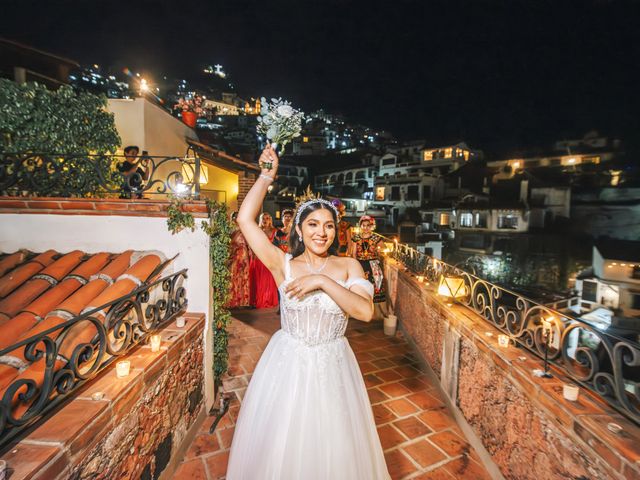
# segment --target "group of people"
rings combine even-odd
[[[237,212],[233,212],[231,219],[235,227],[231,239],[230,267],[232,282],[228,304],[229,308],[251,307],[256,308],[272,308],[279,305],[278,287],[270,272],[251,250],[236,222]],[[364,271],[365,277],[374,287],[374,303],[375,309],[374,318],[381,319],[386,313],[386,293],[380,249],[382,244],[380,236],[374,234],[376,223],[373,217],[366,215],[359,218],[357,233],[353,233],[352,225],[345,219],[346,207],[341,201],[336,199],[332,202],[339,214],[339,221],[337,227],[337,255],[343,257],[352,257],[358,260]],[[259,216],[259,226],[271,243],[288,254],[294,211],[290,209],[286,209],[282,211],[282,228],[275,227],[272,216],[265,212]]]

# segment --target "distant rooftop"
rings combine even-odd
[[[607,259],[634,262],[640,262],[640,241],[620,240],[607,238],[599,240],[595,243],[595,246],[604,258]]]

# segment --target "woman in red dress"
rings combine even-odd
[[[272,308],[278,306],[278,292],[276,284],[271,273],[261,261],[254,255],[251,260],[250,265],[251,305],[257,308]],[[259,222],[260,227],[268,238],[272,243],[278,230],[273,226],[272,216],[268,213],[264,213],[260,215]]]
[[[231,278],[231,282],[227,307],[232,308],[248,307],[251,303],[250,294],[250,281],[249,272],[251,255],[250,250],[246,241],[236,222],[237,212],[233,212],[231,216],[231,221],[235,228],[231,235],[230,268]]]

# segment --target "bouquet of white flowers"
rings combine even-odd
[[[258,133],[264,135],[270,142],[275,150],[279,145],[283,150],[285,145],[293,140],[293,138],[300,136],[302,128],[302,122],[304,118],[304,113],[293,108],[289,102],[285,101],[280,98],[276,99],[272,98],[270,103],[263,96],[261,99],[261,115],[257,117],[258,122],[257,129]],[[271,170],[271,164],[266,164],[261,167]]]

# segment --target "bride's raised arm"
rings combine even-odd
[[[259,214],[269,186],[275,178],[278,166],[278,158],[274,149],[269,144],[263,151],[260,158],[260,166],[271,163],[273,168],[269,170],[263,168],[260,175],[246,196],[240,208],[237,218],[237,222],[252,251],[272,273],[277,284],[281,283],[284,278],[283,266],[284,260],[284,251],[274,246],[256,222],[256,218]]]

